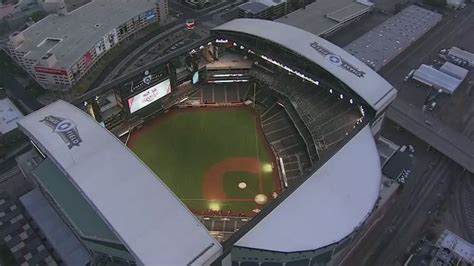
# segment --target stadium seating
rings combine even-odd
[[[355,128],[356,123],[360,116],[356,107],[327,89],[319,87],[285,71],[281,71],[277,73],[270,73],[263,69],[254,67],[247,74],[252,77],[252,82],[244,83],[205,84],[192,96],[201,98],[201,104],[228,103],[242,102],[249,99],[255,102],[255,109],[260,115],[262,128],[267,140],[277,154],[283,161],[287,180],[289,184],[308,172],[312,170],[312,166],[326,153],[330,153],[339,147],[339,143]]]
[[[310,83],[304,81],[295,75],[291,75],[283,71],[279,73],[266,73],[263,69],[255,68],[250,72],[254,77],[268,85],[268,88],[286,97],[291,104],[291,108],[285,108],[297,127],[301,132],[304,139],[309,145],[311,151],[311,144],[314,143],[318,154],[335,146],[344,139],[347,134],[351,132],[356,122],[360,117],[356,108],[346,100],[339,99],[339,95],[330,93],[327,89],[321,89]],[[309,135],[304,132],[306,127],[309,131]],[[310,156],[314,157],[314,152],[310,151]],[[304,126],[300,124],[302,119]]]
[[[258,85],[255,95],[250,94],[249,97],[251,100],[255,100],[257,110],[261,116],[261,120],[262,128],[267,140],[276,152],[278,156],[282,158],[284,164],[286,176],[289,184],[304,174],[304,169],[309,169],[312,164],[306,144],[294,123],[285,110],[286,108],[281,105],[281,101],[285,101],[284,96],[283,99],[277,94],[268,89],[264,86]]]

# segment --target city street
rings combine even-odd
[[[38,102],[34,97],[27,93],[23,85],[18,82],[14,77],[13,74],[8,73],[9,69],[3,69],[3,64],[0,70],[2,73],[0,76],[0,87],[4,87],[8,95],[16,100],[21,106],[22,110],[29,112],[40,109],[43,105]],[[4,51],[0,49],[0,56],[1,60],[5,60],[7,63],[5,67],[8,67],[8,64],[14,65],[15,63]],[[22,71],[22,75],[27,76],[27,74]]]
[[[166,49],[183,41],[182,47],[187,47],[192,48],[194,42],[207,37],[209,33],[209,24],[214,25],[218,25],[233,18],[232,16],[226,16],[230,9],[242,1],[226,1],[202,10],[194,10],[182,4],[180,4],[178,0],[170,1],[170,15],[180,14],[175,21],[167,25],[163,31],[147,41],[130,53],[121,61],[113,69],[101,83],[104,84],[128,72],[159,59],[163,55],[174,52]],[[197,26],[192,30],[188,30],[184,28],[185,21],[190,18],[195,19]],[[222,13],[226,19],[221,18]],[[193,32],[195,36],[190,36]]]
[[[464,9],[460,11],[455,11],[449,10],[445,12],[441,23],[389,63],[379,73],[399,90],[398,100],[402,100],[411,105],[416,107],[421,111],[424,101],[430,89],[413,80],[404,83],[403,79],[411,69],[416,69],[420,64],[437,65],[435,60],[439,59],[438,54],[441,49],[454,46],[463,47],[473,52],[474,42],[474,31],[473,27],[468,27],[463,25],[474,25],[474,5],[470,4]],[[430,116],[443,122],[446,126],[450,127],[474,141],[474,118],[473,120],[474,110],[472,89],[467,82],[474,80],[474,72],[471,71],[465,81],[453,95],[441,94],[436,101],[438,105],[433,112],[425,112]]]
[[[352,247],[343,261],[343,265],[402,265],[409,253],[411,245],[419,238],[437,233],[429,226],[433,221],[440,222],[439,218],[432,218],[440,212],[446,211],[445,201],[450,193],[450,186],[456,183],[464,173],[462,168],[446,157],[433,149],[426,150],[429,146],[405,130],[400,132],[396,130],[394,122],[388,121],[381,135],[400,144],[410,144],[415,147],[416,153],[414,171],[400,193],[394,196],[395,202],[385,212],[384,216],[377,220],[374,225],[366,225],[372,229],[365,234],[361,234],[362,238],[355,241],[359,245]],[[440,224],[441,229],[446,226]],[[463,220],[456,223],[464,223]],[[462,232],[458,232],[463,236]]]

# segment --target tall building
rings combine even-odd
[[[69,13],[68,13],[64,4],[59,6],[56,14],[51,14],[23,31],[14,33],[9,37],[8,48],[13,58],[39,82],[45,89],[67,91],[74,87],[94,66],[108,51],[137,32],[150,25],[156,23],[162,24],[166,23],[168,12],[168,5],[167,0],[136,0],[132,2],[127,0],[95,0]]]

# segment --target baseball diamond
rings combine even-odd
[[[258,204],[255,200],[256,195],[262,194],[271,199],[274,192],[280,193],[278,172],[275,166],[275,159],[260,129],[258,117],[251,108],[241,107],[220,107],[218,108],[195,108],[174,110],[148,123],[142,128],[135,131],[131,136],[128,145],[192,211],[197,214],[224,213],[228,215],[238,215],[253,216],[260,210],[267,201],[263,204]],[[245,183],[245,188],[240,188],[239,183]]]

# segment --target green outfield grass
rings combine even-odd
[[[207,210],[217,204],[222,211],[232,210],[234,212],[249,212],[257,206],[253,199],[257,192],[265,194],[270,198],[276,187],[272,171],[267,169],[271,165],[272,159],[263,136],[256,129],[257,123],[254,114],[251,110],[244,108],[222,109],[216,108],[211,110],[186,111],[182,112],[177,111],[160,119],[154,124],[147,125],[142,129],[132,134],[129,146],[162,180],[191,209],[198,212]],[[251,157],[259,159],[261,164],[267,166],[266,171],[261,170],[262,188],[260,188],[257,174],[247,172],[233,171],[224,173],[224,192],[229,198],[246,199],[248,201],[236,201],[228,200],[221,202],[209,202],[203,198],[203,178],[209,169],[220,161],[235,157]],[[243,181],[247,183],[247,189],[238,189],[238,183]]]

